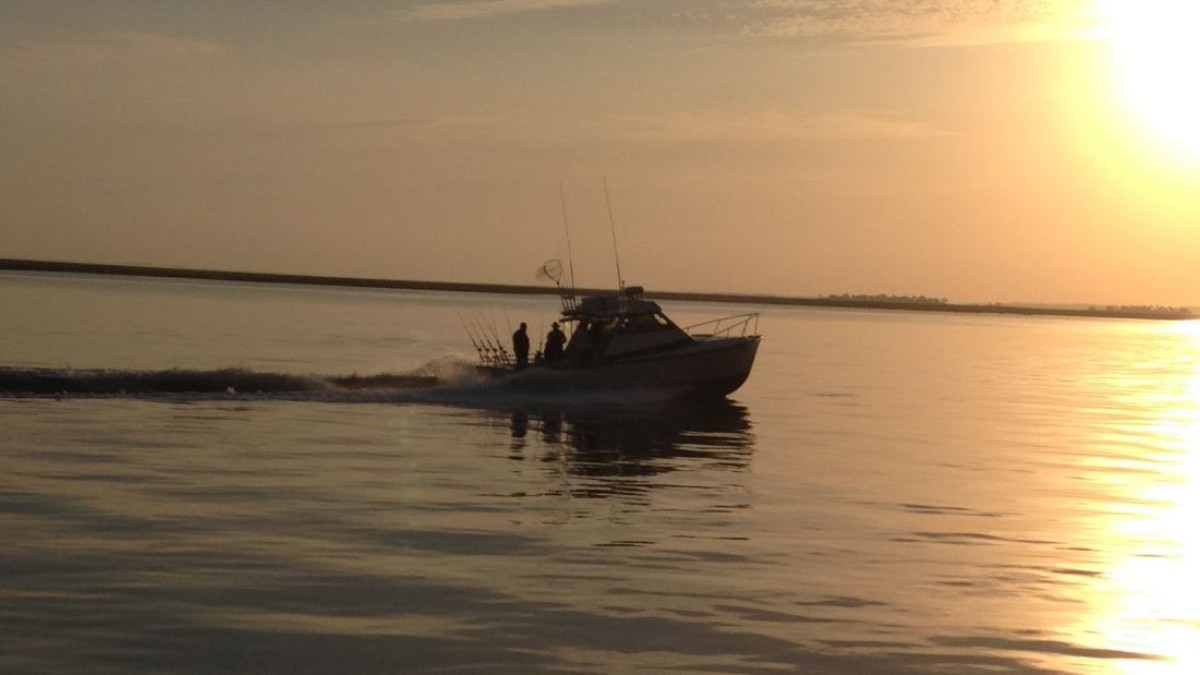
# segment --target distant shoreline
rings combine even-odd
[[[557,288],[544,286],[407,280],[209,270],[131,265],[121,265],[0,258],[0,271],[20,271],[184,279],[320,286],[530,295],[557,295]],[[1158,320],[1184,320],[1197,318],[1190,310],[1178,308],[1101,307],[1077,308],[1030,306],[1008,304],[966,304],[820,297],[816,298],[753,294],[680,292],[655,290],[647,294],[657,299],[807,307],[976,314],[992,314]],[[613,289],[580,289],[575,293],[583,295],[609,292]]]

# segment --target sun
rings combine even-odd
[[[1104,24],[1103,33],[1112,47],[1116,65],[1116,75],[1127,102],[1139,120],[1157,141],[1200,161],[1200,0],[1096,0],[1099,15]]]

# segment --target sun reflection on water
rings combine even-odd
[[[1113,659],[1108,672],[1130,675],[1151,675],[1200,672],[1200,517],[1200,321],[1171,326],[1172,355],[1153,355],[1173,367],[1161,373],[1155,386],[1128,392],[1130,405],[1142,407],[1154,421],[1143,428],[1147,458],[1141,469],[1116,497],[1125,503],[1110,506],[1110,523],[1106,542],[1109,564],[1091,601],[1095,619],[1089,632],[1106,642],[1105,647],[1141,657]]]

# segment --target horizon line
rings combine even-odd
[[[649,294],[657,298],[670,300],[898,311],[927,311],[949,313],[1055,316],[1161,320],[1186,320],[1198,317],[1187,307],[1092,305],[1055,306],[1011,303],[951,303],[943,300],[900,297],[889,299],[885,295],[865,296],[848,294],[811,297],[770,294],[675,291],[660,290]],[[260,272],[138,265],[0,258],[0,271],[15,271],[82,274],[300,285],[525,295],[560,295],[561,288],[521,284],[387,279],[383,278]],[[608,294],[617,290],[609,288],[572,288],[571,292],[583,295]]]

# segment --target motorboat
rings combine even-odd
[[[489,341],[471,337],[480,355],[480,370],[488,375],[504,377],[514,376],[575,390],[657,390],[691,398],[720,398],[738,389],[749,377],[761,338],[757,331],[758,313],[750,313],[720,318],[683,328],[666,316],[657,302],[645,298],[642,286],[630,286],[611,293],[575,298],[573,291],[559,291],[562,303],[561,321],[570,328],[570,336],[561,355],[536,352],[528,366],[518,367],[513,357],[497,339]]]

